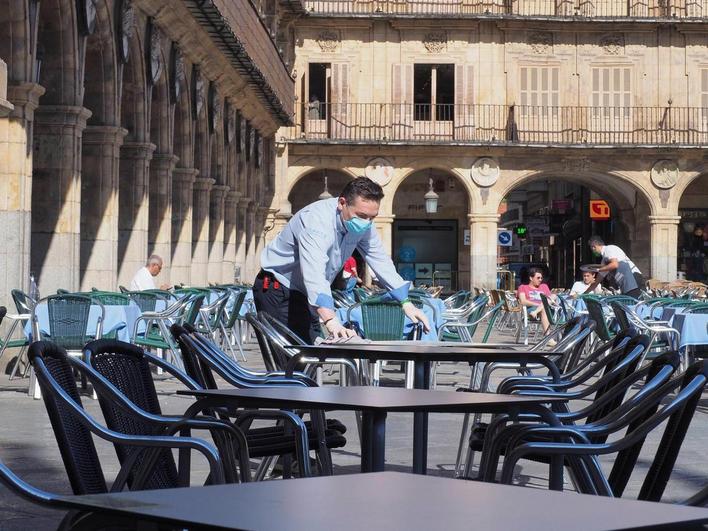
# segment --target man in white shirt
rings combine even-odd
[[[589,241],[590,247],[594,255],[602,257],[602,266],[598,269],[598,273],[609,275],[618,286],[622,293],[638,298],[641,294],[641,288],[645,287],[646,283],[641,272],[620,247],[613,245],[606,245],[601,237],[597,236],[592,236]]]
[[[162,258],[158,255],[151,255],[148,259],[146,265],[137,271],[130,284],[130,291],[140,291],[156,289],[154,279],[161,271],[163,264]],[[167,285],[162,285],[159,289],[166,289],[170,287]]]
[[[573,285],[570,292],[570,297],[576,298],[580,295],[587,293],[598,294],[602,292],[602,289],[599,283],[596,283],[596,274],[591,272],[583,272],[582,281],[576,281]],[[587,290],[595,283],[595,287],[588,292]]]

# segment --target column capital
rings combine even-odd
[[[374,220],[375,223],[388,224],[392,224],[396,216],[394,215],[378,215]]]
[[[35,123],[50,127],[72,127],[81,131],[85,129],[88,118],[92,115],[91,111],[83,107],[79,106],[45,105],[41,105],[34,111]]]
[[[111,144],[121,146],[123,142],[124,137],[128,134],[127,130],[119,126],[98,126],[88,125],[83,132],[82,141],[83,143],[89,145],[102,145]]]
[[[45,93],[45,88],[38,84],[34,83],[22,83],[17,85],[11,84],[7,86],[7,97],[9,101],[5,102],[11,107],[10,114],[13,118],[29,120],[33,119],[35,110],[38,106],[40,97]]]
[[[196,168],[184,168],[178,167],[174,169],[172,174],[173,176],[173,182],[177,183],[194,184],[195,179],[199,172]]]
[[[484,222],[491,223],[498,223],[499,219],[499,214],[493,213],[472,213],[467,216],[470,223]]]
[[[243,195],[239,192],[231,189],[227,192],[226,197],[226,202],[232,202],[236,204],[239,202],[239,198]]]
[[[252,201],[253,200],[249,197],[241,197],[238,202],[239,207],[244,208],[248,208],[250,204],[251,206]]]
[[[665,224],[670,225],[678,225],[681,221],[681,216],[675,215],[649,215],[648,218],[651,225]]]
[[[206,177],[199,177],[194,180],[194,190],[210,191],[215,183],[216,182],[214,179]]]
[[[230,188],[225,185],[213,185],[211,188],[211,196],[213,200],[220,201],[224,201],[227,194]]]
[[[153,153],[156,149],[156,145],[148,142],[124,142],[121,147],[121,158],[128,159],[151,160],[153,157]]]
[[[179,158],[175,155],[167,153],[153,153],[151,163],[151,169],[170,170],[174,169]]]

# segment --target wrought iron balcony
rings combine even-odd
[[[305,5],[311,15],[320,16],[371,16],[396,17],[443,17],[518,16],[540,17],[621,18],[655,19],[678,18],[699,18],[708,17],[708,0],[306,0]]]
[[[524,145],[562,145],[655,146],[659,145],[708,146],[708,108],[682,107],[566,107],[514,105],[445,105],[370,103],[348,104],[329,104],[313,102],[299,106],[294,127],[287,128],[289,142],[344,143],[461,144]]]

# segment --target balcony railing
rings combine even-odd
[[[697,18],[708,17],[708,0],[307,0],[305,4],[310,14],[325,16],[361,16],[365,15],[392,16],[438,16],[449,17],[490,15],[505,16],[572,17],[626,18]]]
[[[450,105],[363,103],[357,104],[329,104],[312,102],[300,106],[294,127],[288,128],[289,140],[296,141],[351,143],[366,143],[479,144],[642,145],[675,145],[708,146],[708,108],[672,107],[564,107],[513,105]]]

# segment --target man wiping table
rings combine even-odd
[[[388,289],[391,297],[400,302],[405,315],[414,322],[421,322],[426,330],[431,329],[425,313],[408,300],[409,283],[399,275],[373,224],[373,219],[378,215],[381,200],[384,196],[382,188],[372,180],[365,177],[358,177],[347,184],[338,198],[320,200],[305,207],[294,215],[280,234],[261,253],[261,269],[254,282],[253,292],[256,309],[270,314],[280,320],[303,339],[311,343],[318,334],[318,324],[322,324],[333,338],[354,336],[354,331],[344,327],[336,315],[330,285],[352,252],[357,249],[374,272],[380,283]]]

